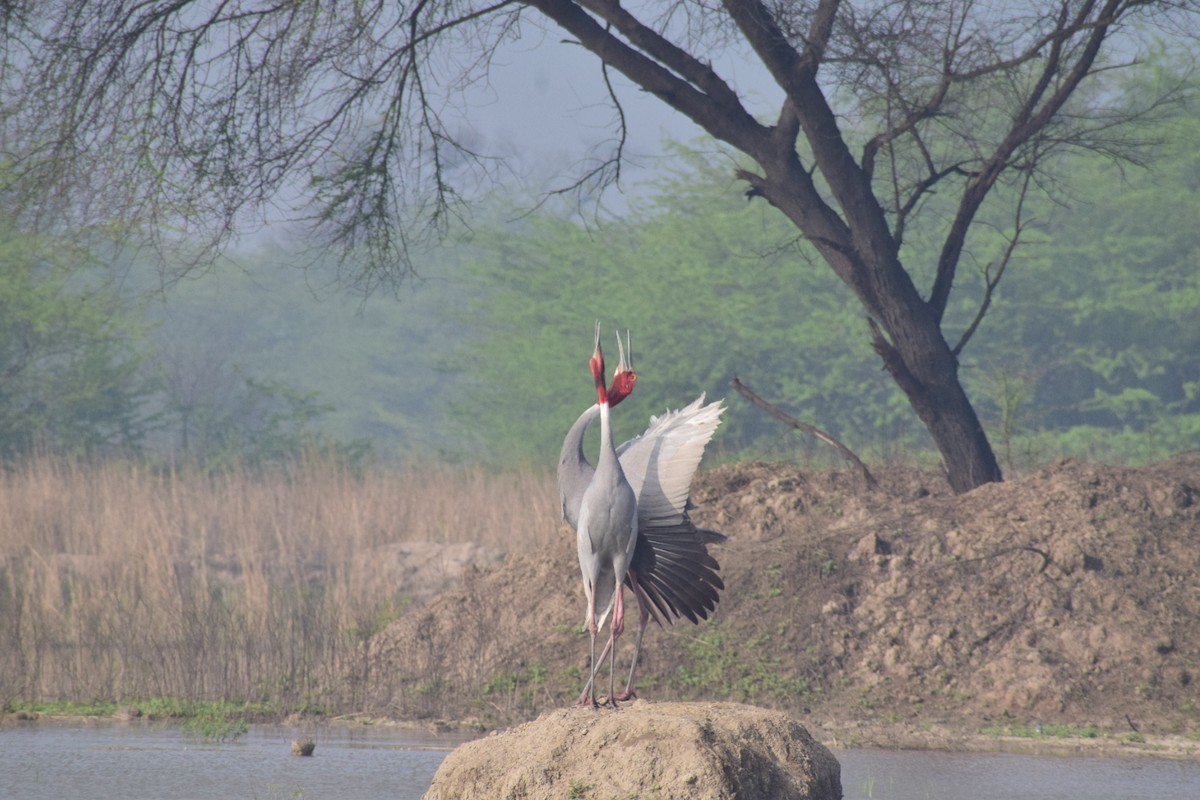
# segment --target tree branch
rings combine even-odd
[[[754,144],[768,132],[742,105],[738,96],[713,71],[631,16],[617,4],[608,0],[581,0],[580,4],[567,0],[529,0],[528,4],[536,8],[575,37],[579,42],[634,83],[686,116],[714,136],[748,152],[756,149]],[[631,44],[627,44],[601,25],[583,9],[584,4],[593,13],[614,26]]]
[[[1042,39],[1051,48],[1033,88],[1015,116],[1010,130],[966,186],[940,255],[935,279],[930,292],[928,303],[937,320],[943,319],[955,277],[956,271],[969,229],[983,201],[1002,173],[1011,165],[1014,153],[1043,129],[1049,120],[1059,111],[1090,72],[1110,26],[1116,22],[1125,0],[1108,0],[1095,20],[1088,20],[1096,2],[1085,2],[1068,22],[1070,3],[1062,2],[1056,28]],[[1063,60],[1069,38],[1080,32],[1088,33],[1083,47],[1063,78]],[[1047,99],[1046,93],[1057,79],[1059,83]]]
[[[1018,198],[1014,216],[1014,233],[1009,238],[995,274],[991,275],[991,265],[984,268],[984,295],[974,317],[962,334],[952,351],[957,358],[975,333],[989,309],[996,289],[1005,272],[1018,245],[1026,223],[1023,219],[1023,210],[1029,187],[1032,180],[1032,170],[1026,172]]]
[[[835,448],[842,457],[854,465],[859,471],[867,487],[871,489],[877,488],[877,482],[866,465],[848,448],[833,436],[810,424],[796,419],[765,400],[734,376],[730,382],[730,386],[753,404],[790,427],[806,432],[823,442]]]
[[[601,159],[570,183],[551,190],[530,209],[518,216],[526,217],[541,209],[552,196],[576,195],[577,201],[582,206],[582,196],[588,187],[612,185],[620,187],[621,173],[625,148],[628,141],[628,125],[624,107],[611,80],[610,67],[604,62],[600,63],[603,81],[611,103],[618,116],[617,125],[617,138],[612,153]]]
[[[724,105],[741,107],[741,99],[733,89],[707,64],[668,40],[663,35],[643,24],[614,0],[578,0],[579,4],[611,24],[631,44],[681,77],[718,103]]]

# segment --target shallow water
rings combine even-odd
[[[186,735],[177,728],[143,723],[76,726],[35,723],[0,729],[0,798],[122,800],[181,800],[193,798],[249,798],[299,800],[330,798],[384,798],[404,800],[421,798],[445,755],[468,737],[457,735],[437,736],[411,730],[327,727],[315,730],[255,726],[235,742],[206,742]],[[290,752],[293,738],[313,738],[317,745],[312,757],[295,757]]]
[[[1087,757],[1036,756],[995,753],[954,753],[915,751],[845,750],[833,752],[842,766],[842,784],[844,800],[1029,800],[1200,800],[1200,762],[1146,757]]]
[[[76,725],[34,722],[0,729],[0,798],[115,800],[213,798],[248,798],[302,800],[333,798],[412,800],[422,797],[446,753],[469,737],[392,729],[327,727],[311,730],[257,726],[236,742],[215,743],[199,741],[172,727],[144,723]],[[1148,758],[1093,758],[911,751],[843,750],[834,752],[842,766],[844,800],[1151,800],[1200,798],[1200,762]],[[316,739],[316,753],[307,759],[290,755],[291,740],[305,736]]]

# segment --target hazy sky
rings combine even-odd
[[[531,177],[551,169],[568,169],[589,156],[607,155],[615,138],[615,115],[605,93],[599,59],[578,45],[564,43],[558,30],[539,31],[529,25],[523,39],[504,48],[491,70],[489,85],[480,87],[470,96],[467,125],[487,144],[489,151],[515,156],[514,166]],[[689,142],[704,134],[702,129],[655,97],[639,90],[614,70],[609,72],[625,111],[629,136],[623,178],[636,183],[642,170],[655,170],[666,139]],[[774,114],[779,105],[762,100],[778,92],[757,60],[714,54],[719,73],[737,88],[749,91],[755,113]]]

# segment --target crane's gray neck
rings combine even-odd
[[[564,440],[560,453],[559,468],[585,466],[592,467],[585,454],[584,444],[586,433],[590,426],[600,415],[600,403],[595,403],[582,413],[570,428]]]
[[[595,403],[583,412],[577,419],[568,432],[561,448],[558,469],[558,478],[563,517],[573,528],[577,528],[579,510],[583,495],[593,476],[595,471],[592,465],[587,459],[584,448],[585,435],[592,422],[600,415],[600,405]]]
[[[601,425],[601,445],[597,468],[597,473],[612,473],[620,475],[620,480],[624,480],[623,473],[616,453],[610,417],[610,405],[606,402],[599,405]]]

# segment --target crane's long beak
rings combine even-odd
[[[632,392],[637,378],[631,364],[632,350],[631,335],[627,329],[625,344],[623,344],[618,331],[617,339],[619,354],[619,363],[615,370],[609,392],[610,404],[614,407]]]
[[[605,368],[604,359],[601,346],[601,335],[600,322],[597,320],[595,329],[594,352],[590,360],[589,365],[597,388],[600,393],[600,399],[602,403],[605,399],[606,391],[604,385],[604,374]]]
[[[626,342],[623,347],[619,331],[616,332],[619,354],[619,360],[618,365],[614,373],[614,377],[624,372],[632,372],[632,358],[631,335],[627,328],[626,337]]]

